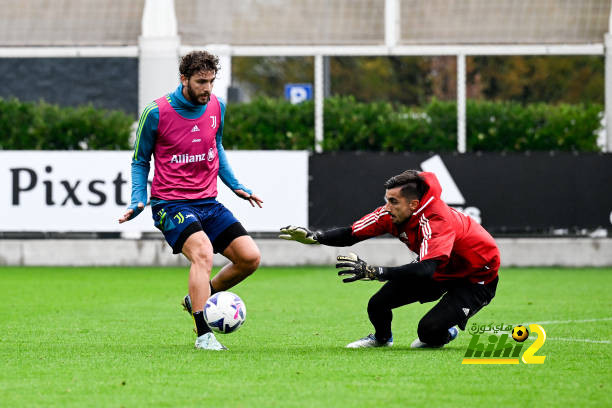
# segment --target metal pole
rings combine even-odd
[[[612,35],[608,33],[604,37],[605,73],[604,71],[605,87],[605,97],[604,101],[605,105],[604,107],[605,111],[605,140],[600,145],[605,152],[612,152]]]
[[[324,87],[324,98],[327,98],[331,96],[331,81],[330,56],[325,56],[323,57]]]
[[[323,79],[324,74],[323,65],[323,56],[319,54],[314,56],[314,75],[315,89],[314,93],[315,113],[315,153],[323,153],[323,137],[324,139],[323,131],[324,127],[323,120],[324,88]]]
[[[609,16],[609,24],[608,33],[604,36],[605,76],[605,119],[606,141],[605,145],[603,146],[603,150],[607,152],[612,152],[612,34],[610,34],[612,31],[612,7]]]
[[[465,54],[458,54],[457,57],[457,149],[459,153],[466,153],[466,73]]]

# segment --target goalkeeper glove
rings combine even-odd
[[[289,225],[289,226],[280,229],[281,235],[278,237],[287,240],[293,240],[305,244],[319,244],[315,232],[310,231],[308,228]]]
[[[371,266],[352,252],[347,256],[338,255],[337,259],[336,268],[348,268],[338,272],[338,276],[351,275],[351,276],[342,280],[346,283],[358,280],[385,280],[382,276],[383,272],[383,268],[378,266]]]

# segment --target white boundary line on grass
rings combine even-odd
[[[580,320],[562,320],[550,321],[532,322],[530,323],[541,324],[561,324],[580,323],[593,322],[604,321],[608,321],[612,320],[612,317],[607,317],[605,318],[586,319]],[[529,323],[525,323],[523,324],[527,324]]]
[[[610,344],[611,342],[607,340],[598,340],[584,339],[564,338],[548,338],[548,340],[565,341],[580,342],[593,343]]]
[[[567,320],[547,321],[537,322],[534,324],[541,324],[539,325],[548,324],[559,324],[582,323],[604,321],[608,321],[612,320],[612,317],[607,317],[605,318],[584,319],[578,320]],[[588,339],[566,338],[556,338],[552,337],[548,340],[564,341],[581,342],[591,343],[606,344],[612,343],[608,340],[596,340]]]

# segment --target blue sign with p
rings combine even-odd
[[[293,104],[297,104],[307,100],[311,100],[313,95],[312,88],[312,84],[285,84],[285,98]]]

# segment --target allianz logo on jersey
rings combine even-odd
[[[481,212],[479,208],[472,206],[465,206],[466,201],[447,168],[439,155],[435,155],[421,163],[421,170],[434,173],[440,182],[442,189],[441,199],[450,206],[463,213],[469,216],[479,223],[481,223]]]
[[[208,153],[191,155],[192,154],[176,154],[171,157],[170,163],[176,163],[181,164],[198,162],[205,161],[213,161],[216,157],[214,149],[212,147],[208,149]]]

